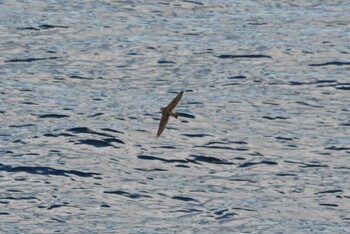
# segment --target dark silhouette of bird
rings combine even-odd
[[[157,137],[159,137],[162,133],[164,130],[166,126],[170,116],[172,116],[177,119],[178,117],[178,115],[172,111],[176,107],[183,95],[184,91],[183,90],[178,93],[178,94],[169,104],[167,107],[163,108],[161,108],[162,114],[161,120],[159,126],[157,134]]]

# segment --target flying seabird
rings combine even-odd
[[[161,120],[159,126],[157,134],[157,138],[158,137],[161,135],[165,128],[170,116],[172,116],[177,119],[178,117],[178,115],[171,111],[176,107],[183,95],[184,91],[183,90],[178,93],[178,94],[169,104],[167,107],[163,108],[161,108],[162,114]]]

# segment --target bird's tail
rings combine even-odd
[[[178,114],[171,112],[171,116],[172,116],[177,119],[178,119]]]

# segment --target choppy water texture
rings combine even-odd
[[[5,233],[225,233],[350,233],[350,31],[350,3],[346,1],[267,1],[102,1],[6,1],[0,1],[0,128],[0,230]],[[168,104],[182,88],[186,91],[176,111],[180,114],[180,120],[172,119],[160,138],[155,137],[161,114],[159,108]]]

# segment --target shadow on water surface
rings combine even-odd
[[[0,163],[0,171],[8,172],[10,173],[23,172],[31,174],[34,174],[48,176],[52,175],[57,176],[66,176],[73,175],[81,177],[91,177],[101,175],[100,173],[84,172],[76,170],[67,170],[57,169],[49,167],[41,167],[21,166],[17,166],[5,165]]]

